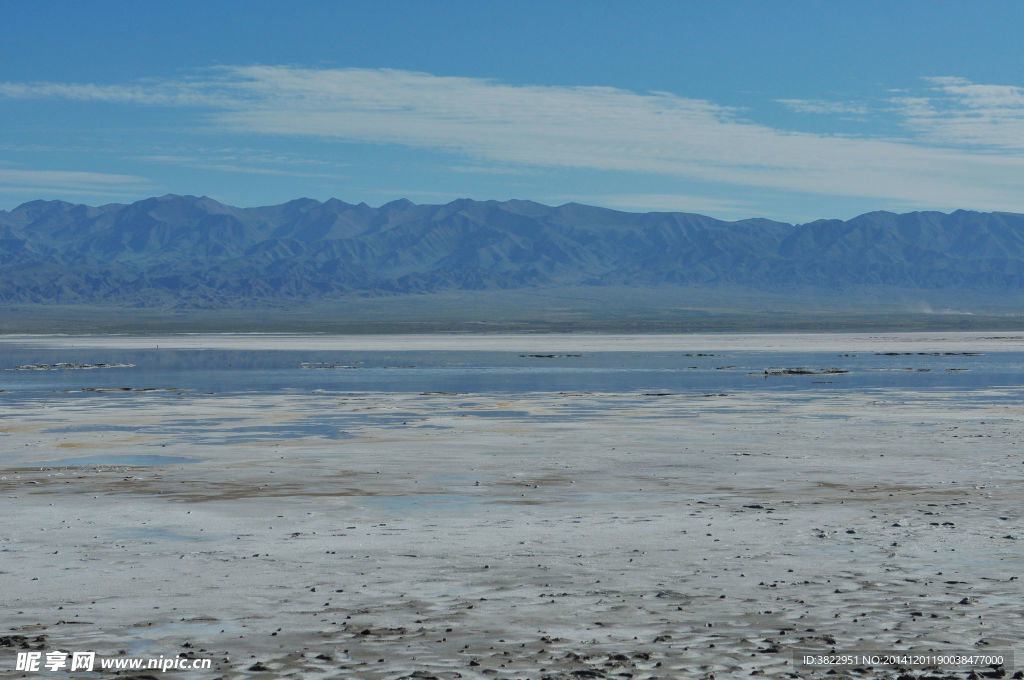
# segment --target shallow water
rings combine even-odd
[[[583,391],[588,392],[692,393],[772,390],[897,388],[910,389],[970,389],[1018,385],[1024,381],[1024,352],[1012,338],[1000,344],[996,336],[952,334],[941,339],[932,334],[898,344],[880,338],[874,348],[861,337],[834,335],[815,337],[779,335],[763,344],[785,348],[763,351],[746,336],[675,336],[681,351],[638,351],[633,348],[650,340],[637,336],[578,336],[578,347],[599,347],[599,351],[580,351],[578,357],[564,352],[546,358],[524,350],[545,347],[544,336],[523,336],[521,349],[488,349],[487,336],[453,336],[431,349],[385,350],[367,349],[358,342],[353,349],[317,349],[318,336],[279,337],[272,343],[239,343],[241,349],[208,349],[225,344],[222,336],[186,336],[189,347],[152,346],[147,348],[119,336],[91,337],[0,338],[0,390],[16,395],[57,391],[131,395],[140,390],[158,390],[172,398],[182,391],[194,393],[283,392],[422,392],[495,393]],[[19,365],[54,365],[62,362],[90,366],[98,364],[132,364],[113,368],[18,370]],[[772,368],[850,371],[824,375],[765,375]],[[571,336],[552,336],[550,347],[573,347]],[[337,338],[318,338],[324,347],[338,346]],[[657,346],[671,344],[665,335]]]

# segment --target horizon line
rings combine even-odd
[[[936,213],[947,216],[959,213],[1024,215],[1024,212],[1002,211],[988,211],[960,208],[950,211],[925,209],[902,212],[880,209],[860,213],[848,219],[824,217],[804,222],[788,222],[771,218],[756,216],[734,220],[726,220],[698,212],[653,210],[649,211],[625,210],[575,201],[552,205],[530,199],[514,198],[504,200],[461,197],[444,203],[417,203],[405,197],[391,200],[374,206],[363,201],[352,203],[333,196],[324,200],[303,196],[279,203],[244,206],[230,204],[206,195],[168,193],[145,197],[129,202],[113,202],[94,205],[69,201],[62,199],[48,199],[40,198],[23,202],[10,209],[0,209],[0,213],[10,214],[35,203],[57,203],[94,208],[104,208],[112,206],[129,206],[148,201],[175,198],[211,201],[226,207],[243,210],[254,210],[277,207],[301,201],[311,201],[321,205],[335,202],[354,207],[364,207],[374,210],[379,210],[396,203],[407,203],[417,207],[444,207],[461,202],[501,204],[516,203],[528,203],[554,210],[575,206],[590,208],[629,215],[689,215],[702,217],[725,223],[735,223],[764,220],[794,226],[800,226],[822,221],[834,221],[847,222],[861,217],[880,213],[900,216],[925,213]]]

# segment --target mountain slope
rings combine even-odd
[[[817,288],[832,296],[863,286],[949,292],[953,296],[1024,289],[1024,214],[966,212],[868,213],[848,221],[822,220],[797,226],[761,219],[728,222],[690,213],[628,213],[577,204],[550,207],[528,201],[454,201],[445,205],[417,205],[403,199],[375,208],[332,200],[299,199],[275,206],[236,209],[208,198],[169,195],[125,205],[86,206],[57,201],[34,201],[0,214],[0,301],[11,303],[99,303],[217,307],[275,299],[318,299],[370,293],[404,293],[570,286],[683,287],[734,287],[781,292]]]

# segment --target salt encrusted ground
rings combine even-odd
[[[43,649],[96,650],[100,655],[169,656],[182,652],[215,658],[215,670],[176,677],[510,678],[822,677],[826,671],[795,665],[793,650],[1012,650],[1024,638],[1021,575],[1024,409],[1017,388],[984,392],[828,391],[648,396],[636,394],[353,394],[207,395],[170,393],[45,395],[36,400],[0,399],[0,495],[6,518],[0,533],[0,577],[5,635],[44,636]],[[0,677],[14,677],[14,649],[0,648]],[[851,677],[897,677],[895,668],[876,668]],[[84,458],[93,465],[65,468],[67,460]],[[325,438],[324,419],[342,427]]]

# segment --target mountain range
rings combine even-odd
[[[268,300],[319,300],[357,296],[568,287],[691,288],[776,292],[817,290],[824,296],[838,296],[855,289],[928,291],[950,296],[1015,294],[1024,289],[1024,214],[993,212],[871,212],[846,221],[822,220],[794,225],[762,218],[728,222],[692,213],[630,213],[573,203],[552,207],[525,200],[493,201],[458,200],[442,205],[418,205],[403,199],[375,207],[336,200],[299,199],[271,207],[237,208],[203,197],[167,195],[134,202],[95,207],[59,201],[33,201],[0,213],[0,303],[93,304],[211,308],[252,305]]]

